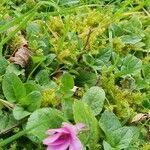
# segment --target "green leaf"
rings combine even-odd
[[[142,29],[142,23],[140,19],[140,17],[135,15],[136,16],[134,16],[130,19],[130,23],[135,30],[139,30]]]
[[[114,114],[111,112],[105,111],[101,116],[99,123],[101,128],[105,133],[105,134],[109,134],[107,135],[111,134],[111,132],[120,128],[121,126],[121,124],[118,119],[115,115],[116,114]]]
[[[56,57],[56,55],[54,54],[50,54],[46,56],[46,59],[44,63],[47,67],[48,66],[53,62]]]
[[[140,68],[141,70],[142,65],[142,61],[133,55],[129,54],[123,59],[123,64],[121,68],[121,70],[125,70],[129,73],[133,73],[139,70]]]
[[[62,100],[62,109],[66,118],[69,120],[73,120],[73,107],[74,99],[70,98],[66,98]]]
[[[96,57],[97,59],[103,61],[101,62],[107,63],[110,59],[112,51],[110,47],[106,47],[108,48],[100,49],[98,55]]]
[[[104,150],[115,150],[115,148],[111,147],[111,145],[105,141],[103,141],[103,146]]]
[[[111,56],[111,49],[109,48],[103,48],[105,49],[100,49],[100,50],[98,54],[95,58],[90,54],[84,54],[83,56],[83,60],[85,63],[86,64],[90,67],[94,69],[92,70],[101,70],[104,65],[106,65],[106,64],[109,60]]]
[[[150,33],[150,27],[149,27],[143,32],[145,32],[145,36],[144,40],[145,46],[146,44],[145,48],[149,51],[150,45],[150,35],[149,37]],[[149,22],[149,21],[148,20],[148,22]]]
[[[7,100],[11,102],[15,102],[18,101],[26,95],[26,91],[24,86],[22,82],[18,76],[13,73],[9,73],[5,75],[2,83],[2,88],[5,96]]]
[[[60,3],[62,5],[74,5],[80,2],[79,0],[61,0]]]
[[[148,81],[144,80],[143,78],[139,77],[140,78],[136,78],[135,82],[136,80],[135,85],[134,89],[135,87],[137,91],[138,90],[144,89],[149,87],[149,85]]]
[[[149,84],[150,82],[150,63],[146,64],[144,64],[142,68],[142,70],[143,72],[142,71],[145,81],[147,81]]]
[[[28,136],[32,141],[37,142],[42,142],[43,139],[47,137],[46,132],[48,129],[55,128],[59,128],[61,126],[62,122],[66,121],[66,120],[63,116],[58,110],[49,108],[43,108],[33,112],[31,116],[29,117],[26,127],[26,129],[29,129],[34,127],[36,127],[28,132]]]
[[[47,70],[41,70],[36,76],[35,80],[39,83],[37,84],[43,85],[47,85],[48,84],[50,80],[49,79],[49,74]]]
[[[132,35],[123,35],[122,37],[121,35],[121,40],[122,40],[124,44],[135,44],[141,41],[142,39],[142,37],[138,36],[134,35],[136,36]]]
[[[77,86],[81,86],[82,87],[86,84],[90,87],[95,85],[97,81],[97,77],[96,74],[92,73],[93,72],[83,71],[79,71],[79,75],[75,78],[75,82]]]
[[[13,110],[13,115],[16,120],[20,120],[24,118],[29,115],[31,114],[29,112],[24,110],[22,107],[16,106]]]
[[[6,68],[8,65],[7,61],[5,60],[7,59],[2,58],[0,61],[0,76],[4,74],[5,74]]]
[[[34,34],[34,36],[38,34],[40,31],[40,27],[38,23],[35,23],[33,22],[29,24],[26,29],[28,36],[33,36]]]
[[[121,27],[123,30],[124,31],[123,34],[129,34],[131,36],[137,36],[142,35],[143,30],[141,30],[142,28],[142,23],[139,18],[140,17],[134,16],[130,19],[130,20],[122,22],[122,26]]]
[[[46,60],[46,56],[32,56],[32,59],[34,64],[41,63]]]
[[[142,104],[145,108],[150,109],[150,99],[148,98],[144,100],[143,100]],[[149,94],[148,97],[150,96]]]
[[[107,111],[105,111],[102,115],[100,119],[100,126],[101,128],[104,132],[106,136],[106,139],[107,143],[104,142],[103,144],[106,144],[103,146],[108,147],[108,150],[109,150],[109,145],[117,150],[119,149],[123,149],[127,148],[137,140],[139,135],[139,131],[134,127],[121,127],[121,125],[119,121],[116,116],[112,113]],[[107,148],[105,149],[107,150]]]
[[[66,91],[71,90],[74,86],[74,80],[72,76],[73,75],[71,75],[68,73],[64,73],[61,80],[62,88],[65,92]]]
[[[100,54],[98,59],[97,57],[97,59],[92,56],[93,55],[88,54],[84,54],[83,57],[83,61],[90,67],[94,69],[92,70],[101,70],[102,69],[102,65],[103,67],[107,61],[107,57],[105,61],[104,58],[105,60],[105,55],[103,59],[102,57],[103,53],[102,55]],[[109,57],[110,59],[110,56]]]
[[[17,76],[22,75],[24,75],[25,70],[24,69],[20,70],[19,67],[14,64],[9,64],[6,69],[6,73],[13,73],[17,75]]]
[[[133,75],[139,72],[142,67],[142,61],[133,55],[129,54],[124,58],[123,57],[122,62],[121,71],[117,73],[116,72],[116,76],[121,76],[129,74],[132,74]]]
[[[92,55],[88,54],[84,54],[83,57],[83,61],[88,65],[92,67],[94,65],[95,61],[95,60]]]
[[[111,26],[110,24],[110,30],[112,33],[113,37],[117,37],[122,35],[123,33],[123,28],[122,28],[118,25],[114,23],[113,22]]]
[[[139,137],[140,131],[139,133],[139,128],[138,128],[134,126],[128,126],[128,127],[132,132],[133,134],[132,139],[132,143],[131,144],[135,143],[135,141],[136,143]]]
[[[134,136],[134,129],[133,129],[130,127],[124,127],[120,128],[112,132],[111,134],[107,135],[107,142],[111,144],[110,145],[119,149],[123,149],[128,148],[132,141]]]
[[[105,98],[105,93],[103,89],[97,86],[93,86],[95,87],[92,87],[84,94],[82,100],[83,98],[83,101],[89,105],[93,111],[95,115],[98,115],[102,110],[104,104]]]
[[[41,94],[39,91],[34,91],[30,93],[19,101],[22,106],[27,106],[28,111],[32,112],[37,109],[40,108],[41,104],[42,95]]]
[[[94,114],[91,109],[87,104],[80,101],[75,101],[73,108],[73,113],[75,122],[78,123],[83,123],[87,126],[86,127],[89,131],[86,132],[81,134],[80,139],[81,137],[82,142],[86,145],[87,145],[91,148],[95,147],[95,146],[97,143],[99,139],[99,129],[97,120],[94,115]]]
[[[14,115],[7,113],[9,112],[5,112],[0,110],[0,132],[3,130],[7,129],[14,125],[16,122],[16,121],[13,116]]]
[[[37,84],[33,81],[28,81],[30,82],[26,82],[24,85],[26,89],[26,94],[28,94],[34,91],[40,91],[41,93],[41,86]]]

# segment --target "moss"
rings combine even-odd
[[[143,94],[140,92],[134,92],[129,89],[123,89],[117,85],[115,83],[115,78],[114,74],[109,74],[106,70],[102,72],[101,81],[101,85],[104,89],[108,96],[107,97],[110,102],[113,106],[113,109],[119,117],[124,118],[128,117],[129,116],[133,115],[136,110],[139,104],[140,105],[144,99],[144,94]]]

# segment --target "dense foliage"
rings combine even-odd
[[[54,0],[1,0],[0,7],[0,147],[5,150],[36,150],[41,150],[46,149],[42,143],[43,140],[46,136],[45,131],[51,128],[59,128],[63,122],[69,122],[73,124],[81,122],[86,125],[87,130],[80,134],[79,137],[85,148],[91,150],[150,150],[150,43],[150,0]]]

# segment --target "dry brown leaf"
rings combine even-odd
[[[150,119],[150,113],[145,114],[143,113],[138,113],[138,114],[134,116],[134,117],[131,121],[131,123],[135,123],[149,119]]]
[[[10,56],[9,61],[15,63],[13,64],[17,64],[21,66],[21,67],[25,67],[28,63],[30,58],[30,52],[28,47],[28,43],[24,36],[21,32],[20,30],[16,35],[17,38],[18,36],[19,40],[19,45],[18,43],[17,47],[14,47],[13,54]],[[16,29],[16,26],[13,26],[15,27],[10,27],[12,28],[8,29],[7,34],[11,33],[12,32]]]
[[[21,33],[20,31],[17,33],[17,37],[18,36],[20,41],[19,40],[20,45],[19,43],[19,47],[16,48],[16,49],[11,56],[10,55],[9,61],[15,63],[13,64],[17,64],[24,68],[28,63],[30,58],[30,52],[28,48],[28,43],[27,41]],[[13,32],[11,31],[15,30],[15,28],[11,28],[8,32]]]
[[[14,55],[13,57],[12,55],[9,59],[9,61],[19,65],[22,67],[24,67],[28,64],[30,57],[30,53],[27,47],[26,46],[22,46],[22,47],[18,49]]]

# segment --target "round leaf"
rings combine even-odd
[[[42,142],[43,139],[46,138],[47,134],[46,136],[46,131],[51,128],[57,128],[61,126],[62,122],[66,121],[65,120],[65,119],[61,113],[57,110],[55,109],[43,108],[41,109],[40,109],[32,113],[33,114],[29,117],[26,127],[27,131],[28,129],[32,129],[28,132],[28,136],[32,141],[37,142]]]
[[[92,109],[95,115],[98,115],[102,110],[104,104],[105,98],[105,93],[103,89],[97,86],[93,86],[95,87],[92,87],[85,93],[83,97],[83,101],[87,103]]]

